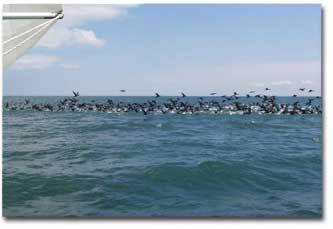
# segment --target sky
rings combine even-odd
[[[321,6],[316,4],[308,5],[179,5],[164,5],[64,5],[64,17],[30,50],[13,65],[4,71],[3,80],[4,95],[71,95],[72,90],[80,91],[80,95],[153,95],[156,91],[163,95],[179,95],[181,91],[188,95],[201,96],[214,92],[218,95],[231,94],[236,91],[244,95],[252,90],[262,94],[266,87],[271,88],[270,93],[276,95],[309,95],[297,89],[302,88],[315,89],[314,95],[321,95]],[[120,93],[123,88],[126,93]]]

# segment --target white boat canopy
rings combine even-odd
[[[63,10],[61,4],[8,4],[3,6],[3,66],[5,68],[16,61],[20,57],[30,48],[38,42],[38,41],[58,19],[63,18]]]

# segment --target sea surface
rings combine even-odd
[[[81,112],[46,112],[21,110],[23,111],[3,111],[3,215],[7,217],[61,217],[65,216],[104,217],[110,216],[117,217],[208,217],[214,216],[227,217],[322,217],[322,115],[222,115],[206,114],[194,115],[125,113]],[[110,98],[116,101],[146,101],[148,97],[80,97],[81,100],[105,101]],[[47,102],[58,101],[64,97],[29,97],[31,101]],[[25,97],[4,97],[4,101],[24,101]],[[287,101],[293,98],[278,98]]]

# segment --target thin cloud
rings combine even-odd
[[[304,84],[312,84],[314,83],[310,80],[302,80],[301,83]]]
[[[64,11],[66,20],[63,21],[63,25],[69,28],[73,28],[81,26],[93,21],[101,21],[112,20],[118,17],[123,17],[127,15],[127,10],[136,6],[134,5],[64,5]]]
[[[60,64],[60,67],[64,69],[76,70],[80,68],[80,65],[78,64]]]
[[[91,30],[74,29],[62,28],[58,28],[52,32],[54,32],[54,34],[51,33],[41,41],[38,46],[46,47],[47,48],[55,48],[69,46],[81,47],[84,46],[90,46],[98,48],[103,47],[106,42],[105,40],[98,38],[97,37],[95,33]]]
[[[64,19],[58,21],[55,26],[51,28],[49,32],[42,38],[38,44],[39,47],[51,48],[55,48],[73,46],[80,47],[85,46],[89,46],[97,48],[103,47],[106,43],[105,40],[97,36],[95,32],[91,29],[84,29],[80,27],[88,23],[96,21],[108,21],[113,20],[116,18],[123,17],[127,15],[128,9],[134,7],[134,5],[64,5],[64,12],[65,14]]]
[[[45,55],[26,55],[21,58],[17,60],[15,64],[11,67],[11,69],[20,71],[21,70],[39,70],[46,69],[52,67],[62,68],[65,69],[76,70],[80,68],[80,65],[78,64],[65,63],[61,63],[59,58],[57,56]]]
[[[292,83],[292,82],[288,80],[283,80],[285,81],[276,81],[271,83],[271,85],[276,86],[291,85]]]
[[[48,68],[54,66],[54,64],[58,62],[59,60],[56,56],[40,55],[26,55],[16,61],[16,62],[12,67],[12,69],[21,70],[26,70],[30,69],[37,70]]]

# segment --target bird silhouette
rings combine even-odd
[[[76,91],[72,91],[72,92],[74,96],[74,97],[78,97],[79,95],[79,91],[75,92]]]

